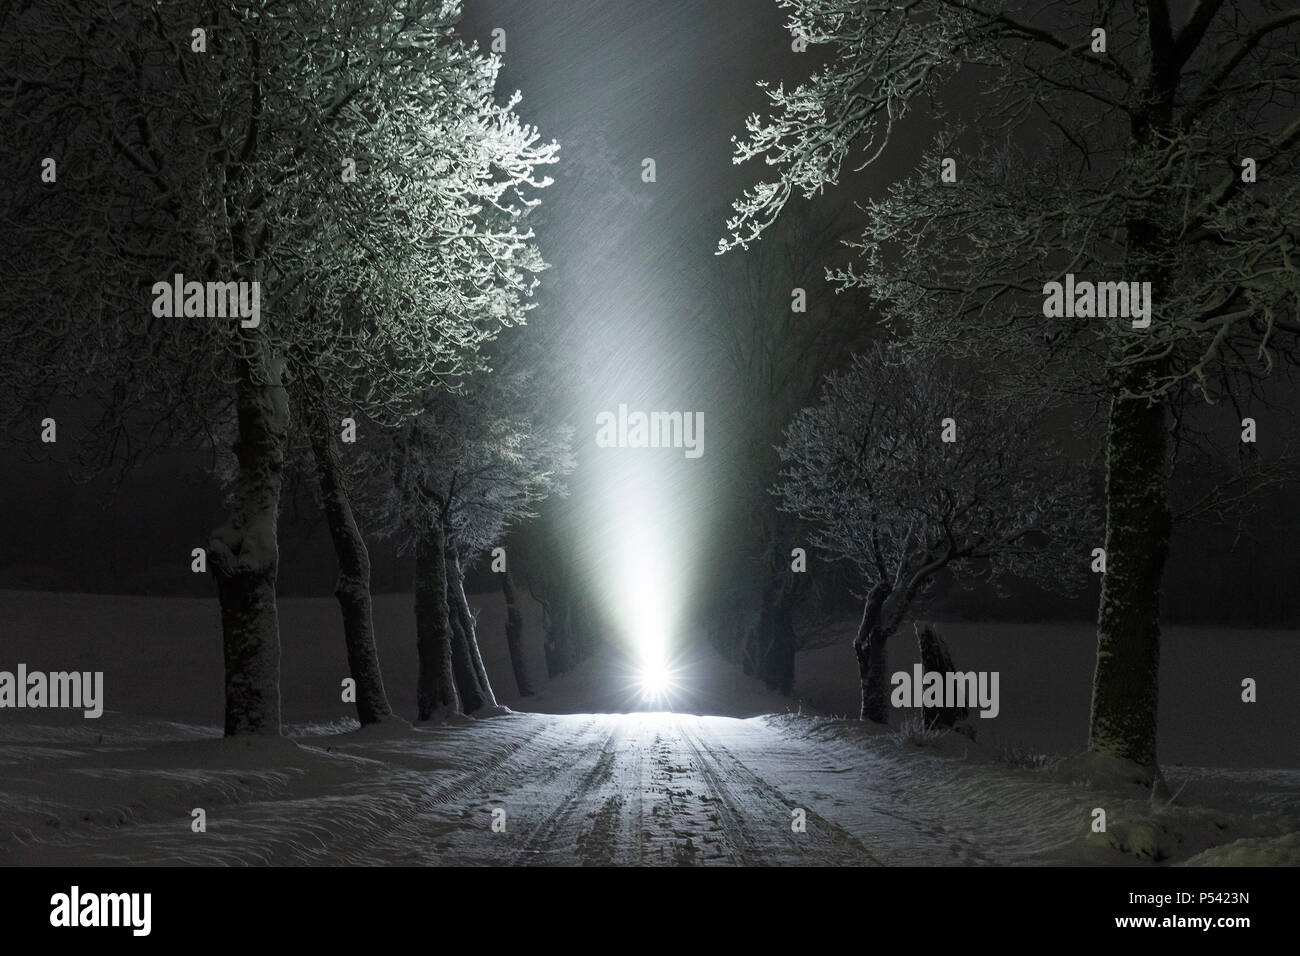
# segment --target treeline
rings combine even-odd
[[[529,384],[545,360],[520,333],[544,264],[528,221],[559,150],[514,113],[520,95],[497,95],[498,61],[458,35],[459,4],[443,0],[345,1],[328,9],[304,1],[221,4],[94,0],[80,5],[26,5],[6,11],[0,38],[0,78],[4,91],[3,318],[0,347],[7,401],[16,423],[42,422],[41,439],[73,450],[77,471],[118,480],[152,455],[184,448],[211,455],[227,515],[190,559],[215,579],[224,636],[226,734],[277,734],[281,731],[277,586],[280,564],[279,520],[287,475],[310,475],[338,561],[336,584],[359,720],[366,725],[391,716],[374,640],[365,523],[416,556],[419,719],[494,707],[463,586],[467,566],[502,545],[508,528],[534,515],[537,502],[559,493],[573,464],[570,429],[549,417]]]
[[[980,4],[943,0],[905,4],[852,0],[776,0],[788,14],[793,47],[819,53],[811,77],[798,84],[765,84],[768,109],[748,116],[733,159],[754,165],[760,180],[737,199],[718,252],[776,263],[757,302],[717,308],[725,353],[765,373],[785,401],[819,380],[818,393],[783,418],[781,438],[771,442],[771,423],[752,418],[760,463],[751,473],[769,496],[748,499],[771,544],[751,594],[751,626],[729,640],[773,686],[789,688],[793,608],[802,588],[794,547],[808,547],[832,561],[831,582],[856,594],[863,608],[856,649],[864,718],[886,720],[879,684],[885,643],[909,609],[953,583],[1030,577],[1056,587],[1096,574],[1098,644],[1089,743],[1092,756],[1156,782],[1160,632],[1166,567],[1181,557],[1212,563],[1246,505],[1294,478],[1292,390],[1272,385],[1300,359],[1295,253],[1300,212],[1300,82],[1292,68],[1300,18],[1283,3],[1090,5]],[[908,163],[913,172],[860,198],[853,230],[809,262],[781,253],[787,246],[805,254],[827,236],[802,227],[799,208],[853,173],[871,175],[883,155]],[[889,344],[869,345],[828,306],[801,316],[799,288],[865,297]],[[1047,308],[1048,289],[1070,276],[1115,290],[1116,308]],[[1254,596],[1210,578],[1218,601],[1237,604]],[[1117,292],[1133,287],[1152,292],[1130,316]]]

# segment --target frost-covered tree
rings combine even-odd
[[[375,102],[358,102],[353,120],[367,135],[355,137],[350,161],[357,164],[357,177],[328,179],[319,202],[341,210],[339,232],[317,265],[321,275],[309,288],[310,307],[336,324],[335,347],[324,354],[304,347],[292,367],[306,415],[323,507],[340,566],[336,592],[342,610],[350,665],[357,684],[358,716],[363,724],[389,713],[375,650],[366,546],[347,496],[347,479],[338,438],[344,413],[361,411],[382,426],[399,423],[419,407],[415,399],[433,383],[452,380],[480,366],[479,351],[498,329],[521,321],[542,263],[522,218],[537,203],[527,193],[550,182],[534,178],[535,167],[554,161],[555,146],[538,144],[537,133],[513,114],[518,94],[502,105],[493,96],[499,62],[456,46],[440,75],[409,84],[431,98],[422,111],[382,111],[379,104],[397,101],[410,77],[386,74],[395,89],[374,89]],[[402,340],[407,354],[396,351],[390,339]],[[418,73],[429,68],[414,61],[406,66]]]
[[[355,418],[337,415],[339,406],[331,401],[322,381],[317,379],[301,387],[299,411],[307,434],[321,509],[329,531],[337,562],[335,594],[340,606],[350,674],[355,682],[357,717],[362,726],[386,720],[393,713],[385,689],[376,645],[370,577],[371,566],[369,550],[351,499],[348,476],[348,460],[342,434],[347,427],[356,428]]]
[[[850,561],[866,587],[863,615],[853,644],[859,668],[862,719],[888,723],[887,641],[945,574],[947,580],[1025,578],[1068,589],[1082,578],[1076,541],[1089,516],[1087,471],[1041,435],[1042,404],[1003,410],[987,399],[970,370],[924,366],[882,345],[855,357],[847,370],[827,376],[819,404],[800,411],[787,427],[780,480],[773,490],[783,507],[811,524],[813,544],[832,560]]]
[[[446,485],[451,502],[448,517],[452,562],[449,579],[452,602],[471,645],[477,646],[474,618],[464,592],[465,569],[483,554],[504,543],[512,527],[537,516],[536,507],[545,499],[568,494],[564,479],[577,466],[572,451],[573,427],[549,422],[531,400],[530,376],[520,373],[492,382],[486,393],[477,395],[473,404],[487,407],[476,413],[486,418],[462,448],[456,471],[459,476],[453,495],[451,476],[447,476]],[[505,636],[519,696],[533,693],[523,648],[523,622],[507,559],[506,569],[499,572],[507,614]]]
[[[10,48],[18,57],[7,81],[34,110],[10,118],[34,153],[80,158],[69,172],[83,202],[62,221],[26,224],[52,248],[69,248],[79,267],[71,291],[109,304],[93,321],[68,326],[74,366],[127,387],[139,407],[192,407],[201,421],[214,381],[232,397],[238,426],[229,521],[211,535],[208,561],[218,583],[225,646],[227,734],[279,732],[276,518],[291,423],[289,391],[388,423],[413,415],[426,388],[474,367],[473,355],[499,328],[517,322],[540,261],[517,222],[532,190],[547,184],[533,170],[553,160],[555,151],[493,94],[498,63],[457,38],[458,1],[406,0],[380,5],[344,0],[323,14],[315,2],[159,5],[135,0],[97,0],[77,7],[25,12],[11,20]],[[258,283],[260,316],[169,315],[150,294],[153,283],[170,280],[174,270],[189,280]],[[142,228],[105,232],[125,211],[162,223],[156,244]]]
[[[142,56],[137,42],[130,56],[104,18],[131,12],[126,3],[47,8],[32,4],[5,8],[0,34],[0,172],[7,186],[0,196],[0,304],[0,385],[20,439],[31,432],[21,420],[44,415],[71,398],[78,415],[58,421],[60,446],[81,471],[119,477],[154,451],[194,445],[212,433],[214,423],[230,418],[230,390],[218,380],[216,356],[194,345],[193,323],[167,321],[151,313],[150,283],[178,272],[197,274],[204,268],[207,245],[195,239],[205,200],[201,154],[151,155],[142,146],[145,134],[184,138],[192,134],[179,115],[162,120],[160,108],[168,93],[156,60]],[[144,100],[155,106],[151,126],[141,105]],[[118,23],[129,36],[137,24]],[[169,175],[157,172],[165,159]]]
[[[396,537],[401,549],[416,553],[415,603],[420,667],[417,685],[418,719],[428,720],[447,710],[477,711],[497,704],[480,655],[474,617],[463,588],[467,566],[484,553],[503,544],[510,528],[536,515],[536,506],[547,497],[567,493],[563,480],[574,468],[571,426],[546,422],[534,404],[531,375],[519,363],[463,382],[456,390],[438,389],[427,393],[421,413],[399,428],[379,435],[358,466],[367,476],[367,509],[375,513],[379,527]],[[528,685],[520,647],[511,644],[511,658],[521,690]]]
[[[826,64],[796,87],[769,86],[770,114],[750,116],[735,161],[763,158],[772,174],[739,199],[723,248],[750,244],[797,194],[812,196],[835,184],[847,163],[866,168],[884,153],[903,118],[923,110],[949,119],[918,158],[915,173],[866,206],[858,262],[833,276],[844,286],[869,289],[915,352],[977,357],[1013,393],[1045,393],[1096,401],[1107,409],[1107,521],[1089,750],[1139,766],[1147,780],[1156,774],[1160,586],[1170,541],[1171,411],[1193,394],[1209,401],[1243,397],[1294,348],[1298,281],[1295,251],[1300,209],[1300,74],[1296,69],[1300,11],[1281,0],[1111,3],[1069,5],[977,0],[923,0],[906,4],[851,0],[777,0],[789,12],[789,29],[827,52]],[[1069,274],[1093,282],[1151,282],[1150,325],[1136,328],[1130,317],[1045,317],[1045,285]]]

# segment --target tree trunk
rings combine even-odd
[[[449,620],[452,654],[452,669],[463,713],[470,714],[485,705],[485,697],[470,659],[465,629],[456,608],[450,582],[450,568],[447,568],[448,578],[447,599],[450,611]]]
[[[422,536],[417,545],[416,558],[415,606],[418,656],[417,699],[417,717],[422,721],[430,719],[439,712],[459,713],[461,709],[452,667],[452,640],[447,592],[444,534],[440,524],[435,521],[434,526]]]
[[[789,565],[794,538],[795,525],[788,515],[777,511],[769,533],[770,543],[766,565],[758,633],[761,644],[759,650],[762,676],[768,689],[778,691],[787,696],[792,695],[795,675],[795,654],[798,647],[798,639],[794,625],[794,611],[807,572],[794,572]]]
[[[792,696],[795,671],[796,638],[793,621],[793,611],[794,595],[792,589],[782,587],[776,594],[770,609],[771,616],[770,637],[764,661],[765,684],[769,690],[775,690],[786,696]]]
[[[463,644],[467,664],[477,690],[479,701],[478,705],[472,708],[466,707],[467,714],[484,706],[498,707],[477,642],[474,621],[463,586],[464,572],[457,552],[452,548],[448,554],[448,575],[449,599],[453,616],[463,635]]]
[[[521,613],[517,604],[516,593],[509,572],[505,571],[500,574],[503,596],[506,608],[506,638],[513,671],[520,698],[534,695],[522,644],[523,621]]]
[[[759,642],[756,634],[757,624],[751,624],[742,627],[740,639],[742,670],[746,676],[758,676],[759,667],[755,659],[755,655]]]
[[[228,523],[214,532],[209,543],[209,562],[217,582],[222,622],[225,672],[225,735],[256,734],[278,735],[281,731],[279,678],[280,650],[276,594],[278,566],[277,522],[289,418],[288,402],[282,382],[282,362],[260,362],[261,368],[247,368],[237,387],[238,437],[233,447],[240,469],[230,498],[231,510]]]
[[[355,682],[357,716],[363,726],[382,721],[393,714],[383,684],[375,639],[370,582],[370,562],[368,551],[352,510],[345,483],[339,441],[325,408],[316,403],[324,397],[317,395],[311,403],[311,438],[323,510],[336,554],[338,566],[335,594],[341,609],[350,675]]]
[[[554,625],[550,600],[545,600],[538,601],[542,608],[542,622],[544,658],[548,679],[553,679],[564,669],[559,666],[558,651],[555,639]]]
[[[574,658],[578,661],[589,659],[594,649],[595,637],[591,605],[588,594],[580,593],[570,603],[570,617],[569,628]]]
[[[1100,595],[1097,662],[1094,680],[1089,747],[1094,752],[1130,760],[1146,768],[1155,769],[1158,695],[1160,584],[1168,551],[1172,523],[1165,484],[1167,433],[1165,410],[1163,403],[1113,397],[1108,430],[1106,564]]]
[[[1090,725],[1089,751],[1137,763],[1159,780],[1157,749],[1160,585],[1169,548],[1172,522],[1166,487],[1168,432],[1165,400],[1126,396],[1152,393],[1169,362],[1156,349],[1137,365],[1124,349],[1135,337],[1153,333],[1119,328],[1112,345],[1111,401],[1107,438],[1107,473],[1106,570],[1101,581],[1098,621],[1098,646]],[[1169,218],[1176,190],[1168,188],[1167,147],[1177,69],[1154,50],[1151,75],[1142,93],[1142,107],[1131,116],[1133,178],[1141,185],[1126,212],[1126,274],[1133,280],[1151,281],[1154,294],[1170,288],[1169,250],[1177,241],[1178,225]],[[1151,322],[1156,327],[1167,318],[1153,304]]]
[[[562,673],[568,672],[574,663],[568,624],[567,602],[561,593],[543,602],[544,647],[548,677],[553,678]]]
[[[926,623],[916,623],[914,627],[923,672],[952,673],[956,669],[946,644],[933,625]],[[926,708],[924,712],[924,725],[928,728],[952,728],[961,720],[967,719],[969,712],[969,707],[942,707]]]
[[[883,584],[873,587],[866,600],[862,619],[853,644],[858,662],[861,698],[860,719],[889,725],[889,681],[886,645],[889,634],[881,625],[881,613],[890,589]]]
[[[773,642],[774,620],[774,612],[773,607],[775,600],[774,590],[770,578],[763,583],[760,595],[758,616],[753,626],[747,633],[749,644],[747,655],[751,663],[751,670],[754,676],[763,679],[766,685],[768,678],[768,652]]]

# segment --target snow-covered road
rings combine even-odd
[[[743,719],[664,713],[556,715],[512,714],[438,727],[393,726],[339,734],[319,727],[292,740],[221,740],[204,728],[122,718],[117,732],[91,738],[80,726],[34,728],[0,741],[0,762],[10,771],[0,802],[8,863],[156,864],[585,865],[852,865],[995,862],[978,847],[979,834],[958,836],[936,818],[952,816],[951,800],[929,805],[915,795],[940,781],[925,770],[953,764],[924,754],[905,760],[888,738],[858,736],[856,723],[843,732],[810,733],[814,726],[845,727],[845,723],[781,717]],[[191,826],[195,808],[204,809],[205,831]]]
[[[1168,853],[1188,857],[1213,839],[1294,831],[1296,771],[1253,772],[1248,782],[1254,809],[1238,814],[1244,785],[1213,771],[1196,771],[1191,793],[1222,810],[1189,810],[1175,834],[1171,816],[1152,823],[1146,791],[1102,795],[1040,773],[1010,768],[957,734],[923,749],[862,722],[787,715],[744,719],[671,713],[506,715],[417,728],[401,723],[349,732],[329,726],[300,727],[295,738],[221,740],[216,729],[108,714],[96,729],[81,722],[0,725],[0,864],[124,865],[958,865],[1120,861],[1114,850],[1085,846],[1092,808],[1104,801],[1113,825],[1158,833]],[[1250,823],[1258,809],[1281,815],[1275,823]]]
[[[743,864],[790,863],[872,865],[879,863],[855,837],[797,803],[750,766],[756,756],[769,751],[778,736],[763,722],[674,714],[633,714],[546,717],[528,743],[463,778],[455,792],[444,793],[428,810],[385,832],[357,862],[433,864],[449,857],[523,865],[616,864]],[[446,824],[450,803],[471,817],[449,831]]]

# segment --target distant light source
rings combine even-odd
[[[678,686],[678,677],[673,666],[680,624],[684,585],[682,517],[676,502],[667,493],[671,486],[660,463],[631,453],[625,456],[597,459],[608,463],[600,479],[611,490],[601,503],[609,510],[593,518],[593,528],[599,528],[600,547],[595,553],[599,564],[595,570],[606,591],[611,624],[623,645],[625,698],[629,704],[659,703],[664,710]]]
[[[625,632],[630,641],[639,694],[643,700],[662,700],[671,689],[670,653],[671,605],[675,598],[664,526],[634,519],[626,521],[623,542],[626,550],[622,556],[623,596],[620,606],[624,613]]]
[[[667,666],[661,663],[652,663],[643,666],[639,674],[639,683],[643,701],[658,702],[667,698],[673,687],[672,673]]]

